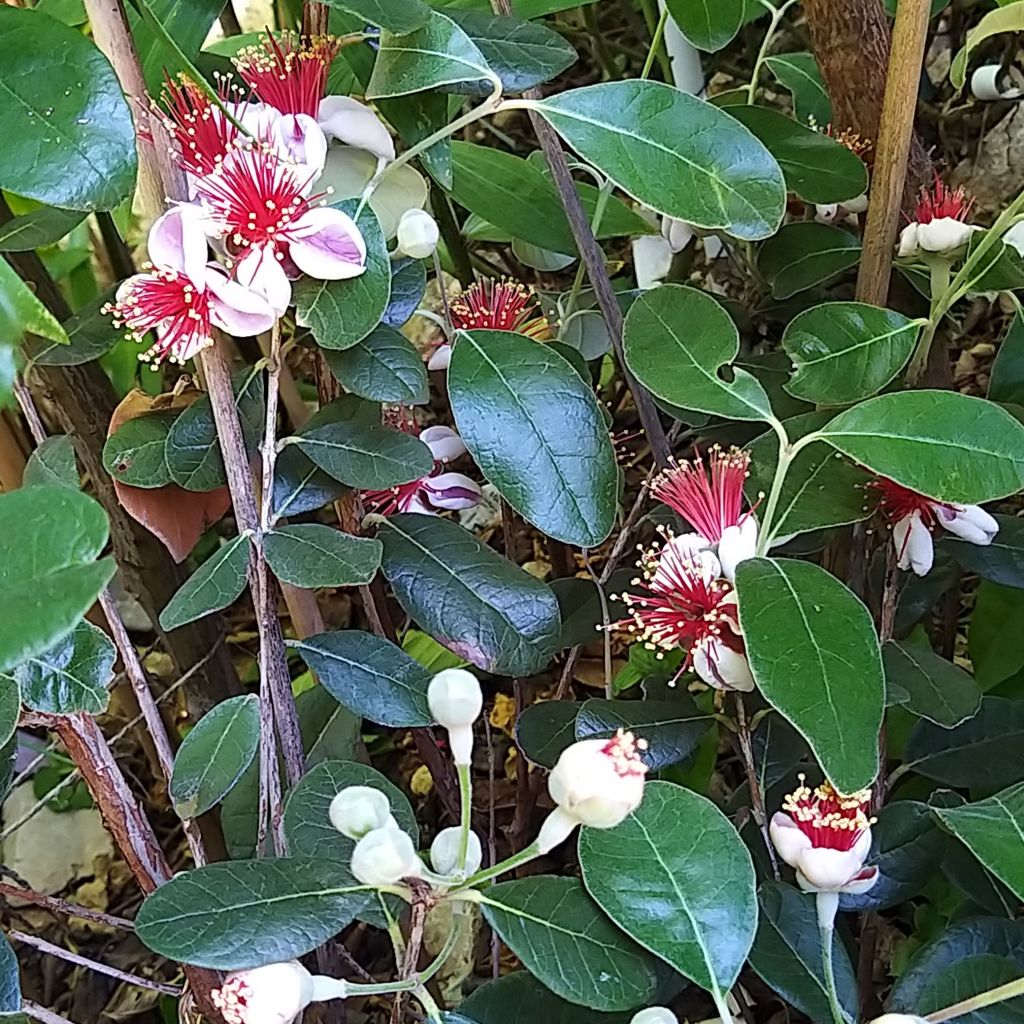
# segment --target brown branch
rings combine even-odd
[[[33,904],[60,915],[79,918],[110,927],[130,931],[134,930],[134,923],[127,919],[71,903],[58,897],[45,895],[28,889],[6,883],[0,881],[0,896]]]

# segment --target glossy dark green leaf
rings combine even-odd
[[[484,11],[465,10],[457,12],[453,10],[450,16],[476,46],[491,69],[501,80],[505,94],[519,93],[556,77],[577,61],[576,51],[563,37],[542,23],[530,22],[513,16],[493,15]]]
[[[93,42],[82,33],[36,11],[0,6],[0,64],[5,72],[0,90],[7,143],[0,155],[0,187],[53,206],[79,211],[110,210],[127,197],[134,187],[136,174],[135,132],[129,109],[112,67]]]
[[[106,440],[103,451],[103,467],[118,482],[140,488],[153,489],[164,486],[172,481],[165,454],[165,442],[178,416],[175,412],[168,410],[136,417],[124,423]]]
[[[1021,844],[1024,833],[1024,783],[1019,783],[983,800],[952,808],[935,810],[943,823],[965,844],[984,865],[1012,889],[1019,899],[1024,900],[1024,860],[1021,856]]]
[[[73,211],[50,207],[43,207],[12,219],[0,227],[0,252],[26,252],[58,242],[85,219],[86,213],[79,211]]]
[[[284,826],[291,854],[338,861],[348,868],[355,842],[337,831],[331,823],[328,812],[331,801],[342,789],[352,786],[367,786],[383,792],[389,799],[391,811],[402,830],[417,840],[419,831],[414,812],[405,794],[385,777],[370,766],[351,761],[327,760],[318,764],[305,775],[289,796],[285,807]]]
[[[98,359],[109,351],[123,335],[123,328],[116,328],[110,315],[100,311],[110,299],[109,293],[88,304],[62,324],[69,341],[67,345],[39,338],[30,338],[24,346],[25,355],[34,362],[44,366],[67,366],[78,365]]]
[[[830,444],[868,468],[911,489],[940,500],[961,503],[979,503],[1012,494],[1024,488],[1024,426],[1002,408],[990,402],[950,391],[922,390],[884,394],[838,414],[820,433]]]
[[[402,35],[382,31],[377,58],[367,90],[367,97],[371,99],[404,95],[442,86],[488,79],[490,72],[486,60],[479,49],[462,29],[450,18],[438,12],[432,12],[425,24],[413,31]]]
[[[249,538],[245,535],[239,535],[216,551],[175,593],[160,614],[160,625],[165,630],[172,630],[232,604],[245,588],[249,563]]]
[[[814,55],[808,52],[795,52],[768,56],[765,64],[776,78],[792,95],[795,114],[800,121],[808,124],[813,123],[820,127],[828,125],[832,119],[832,106]]]
[[[921,1010],[927,1013],[935,1012],[991,990],[1019,980],[1020,969],[1015,962],[997,955],[983,953],[967,957],[952,965],[950,969],[933,978],[925,993]],[[957,1016],[963,1024],[1015,1024],[1024,1018],[1024,997],[1019,996],[1015,999],[998,1003],[983,1010]]]
[[[872,513],[863,488],[871,478],[868,473],[840,455],[825,442],[812,442],[798,452],[790,466],[780,493],[774,522],[776,536],[782,536],[849,524],[866,518]],[[769,429],[748,446],[751,458],[746,490],[750,503],[757,501],[759,494],[769,494],[778,458],[779,442],[776,432]],[[798,415],[782,422],[789,438],[794,441],[825,425],[831,419],[831,413],[823,411]]]
[[[107,688],[113,678],[113,668],[117,655],[116,648],[105,632],[84,620],[53,647],[28,659],[10,673],[19,685],[23,702],[37,711],[55,714],[69,714],[80,712],[96,715],[106,710],[109,695]]]
[[[372,25],[378,26],[391,32],[409,32],[425,24],[430,15],[430,9],[420,0],[328,0],[328,6],[356,15],[362,20]]]
[[[165,459],[172,481],[188,491],[210,491],[227,483],[211,402],[207,395],[203,395],[182,412],[168,431],[165,442]],[[252,457],[262,439],[265,420],[265,388],[263,373],[247,368],[234,375],[232,385],[247,453]]]
[[[701,228],[721,230],[738,238],[750,240],[768,237],[777,230],[785,207],[785,185],[781,170],[769,151],[745,128],[718,108],[665,84],[648,81],[628,80],[592,85],[555,94],[537,102],[536,107],[573,149],[636,199],[660,213],[681,219]]]
[[[51,647],[73,629],[114,573],[114,560],[107,558],[95,561],[108,540],[108,521],[101,506],[82,492],[65,487],[35,486],[0,495],[0,591],[4,596],[5,613],[0,618],[0,671],[6,670]]]
[[[457,1017],[449,1013],[447,1024],[463,1024],[466,1020],[474,1024],[537,1024],[544,1021],[553,1024],[625,1024],[632,1018],[629,1012],[601,1013],[561,999],[542,984],[528,971],[519,970],[486,983],[477,988],[459,1005]]]
[[[995,513],[994,517],[999,525],[999,531],[991,544],[986,546],[971,544],[951,536],[945,538],[945,547],[960,566],[988,581],[1007,587],[1024,588],[1024,519],[1014,516]]]
[[[968,629],[968,646],[976,681],[986,691],[1016,675],[1024,666],[1024,652],[1016,634],[1024,609],[1024,591],[983,580],[975,595],[974,609]]]
[[[618,729],[629,730],[649,744],[642,754],[644,761],[653,772],[685,759],[693,752],[714,721],[713,716],[701,711],[690,701],[681,699],[677,702],[589,699],[580,706],[575,721],[575,734],[577,739],[582,739],[613,736]]]
[[[559,197],[549,177],[530,161],[494,148],[456,140],[452,145],[453,167],[452,197],[462,206],[513,237],[553,252],[576,255],[575,242]],[[648,233],[651,227],[624,203],[613,197],[606,204],[597,232],[599,239]],[[577,183],[577,190],[591,222],[596,209],[598,190],[587,183]]]
[[[323,471],[295,446],[284,447],[276,459],[274,477],[274,514],[278,517],[295,516],[316,510],[348,493],[349,488]]]
[[[425,403],[429,396],[427,375],[423,357],[406,337],[393,328],[379,325],[357,344],[342,351],[325,350],[324,356],[333,375],[348,390],[368,400],[409,405]]]
[[[481,910],[486,919],[526,968],[558,996],[593,1009],[624,1010],[648,1004],[658,984],[655,962],[608,919],[577,879],[536,876],[498,884],[485,890]]]
[[[449,104],[451,97],[441,90],[428,90],[403,96],[379,99],[376,103],[376,107],[406,145],[411,146],[417,145],[443,128],[449,122]],[[450,188],[452,180],[451,138],[443,138],[422,151],[417,158],[427,172],[443,188]],[[423,263],[417,260],[413,262],[422,267]]]
[[[860,256],[860,242],[853,234],[833,226],[811,221],[787,224],[761,246],[758,255],[758,269],[771,287],[773,297],[782,300],[813,287],[830,281],[858,263]]]
[[[772,414],[768,398],[758,380],[745,370],[732,367],[732,380],[724,380],[720,371],[734,360],[739,350],[739,334],[735,323],[718,301],[711,296],[692,288],[671,284],[647,291],[634,301],[625,318],[624,339],[626,361],[633,373],[654,395],[680,407],[741,420],[767,420]]]
[[[29,457],[25,467],[23,478],[23,486],[63,486],[78,490],[80,483],[73,444],[70,437],[65,434],[51,436],[42,441]]]
[[[391,293],[388,305],[383,315],[381,323],[386,327],[397,328],[403,326],[419,306],[424,294],[426,283],[426,269],[423,261],[406,258],[392,261]]]
[[[386,639],[357,629],[328,632],[290,642],[329,693],[339,702],[370,721],[390,727],[421,727],[433,723],[425,694],[432,675],[400,648]]]
[[[15,734],[20,714],[21,704],[21,698],[17,680],[14,674],[0,673],[0,748],[5,747]],[[4,760],[4,755],[0,753],[0,761]],[[6,792],[1,795],[6,796]]]
[[[560,626],[558,603],[550,588],[480,542],[475,536],[448,520],[416,514],[400,514],[379,522],[378,535],[384,544],[383,570],[399,603],[431,636],[476,666],[496,674],[531,675],[541,670],[549,661],[558,645]]]
[[[1024,740],[1024,704],[1001,697],[984,696],[977,715],[953,729],[946,729],[923,720],[914,725],[907,739],[904,752],[904,762],[907,769],[948,785],[992,790],[1004,788],[1021,780],[1019,751]]]
[[[36,335],[60,345],[66,345],[68,341],[65,330],[49,310],[40,300],[33,289],[16,273],[12,265],[5,260],[0,265],[0,337],[3,341],[5,356],[4,365],[1,372],[6,382],[5,391],[9,396],[14,374],[14,366],[10,356],[12,345],[19,345],[28,335]]]
[[[879,647],[871,617],[863,603],[835,577],[813,563],[784,559],[755,558],[741,562],[737,570],[740,616],[750,666],[761,693],[806,738],[830,780],[840,792],[851,793],[870,785],[878,771],[877,735],[883,717],[885,690]]]
[[[150,91],[157,96],[167,77],[190,70],[186,62],[195,61],[221,9],[220,0],[144,0],[151,15],[174,42],[175,46],[168,45],[163,35],[155,33],[147,19],[142,19],[133,25],[133,35],[145,78]]]
[[[595,547],[609,535],[615,519],[618,491],[618,471],[608,431],[593,392],[563,358],[528,337],[514,332],[477,330],[458,334],[448,373],[449,398],[458,429],[480,469],[513,508],[545,534],[580,547]]]
[[[371,539],[357,537],[326,525],[308,523],[279,527],[264,536],[264,550],[268,564],[279,579],[294,586],[308,589],[368,584],[380,566],[381,550],[380,543]]]
[[[550,586],[558,599],[562,620],[561,646],[569,647],[591,643],[598,637],[598,627],[604,622],[598,585],[592,580],[576,577],[564,577],[551,581]],[[606,600],[626,585],[635,574],[630,568],[615,571],[604,588]]]
[[[185,738],[175,757],[169,792],[176,812],[184,819],[196,817],[216,806],[237,782],[254,758],[259,745],[260,731],[259,697],[251,693],[226,699],[201,718]]]
[[[841,405],[865,399],[877,393],[898,374],[912,354],[920,331],[920,324],[899,313],[859,302],[830,302],[805,310],[788,324],[782,338],[783,347],[794,363],[795,371],[786,389],[790,394],[809,402],[830,405]]]
[[[388,306],[391,289],[391,264],[387,252],[387,246],[378,221],[368,205],[355,219],[367,248],[366,269],[362,275],[346,280],[319,280],[309,277],[302,277],[293,288],[296,324],[310,329],[318,345],[325,349],[342,350],[357,344],[379,324]],[[355,215],[358,200],[346,200],[336,204],[337,208],[351,216]]]
[[[748,128],[765,146],[778,162],[783,172],[787,188],[808,203],[828,204],[856,198],[866,193],[868,182],[867,167],[861,158],[837,141],[775,110],[752,106],[738,106],[729,109],[729,114]]]
[[[705,51],[714,52],[722,49],[735,37],[744,21],[745,6],[743,0],[667,0],[668,10],[683,36],[694,46]]]
[[[574,701],[560,700],[538,702],[526,708],[515,722],[515,738],[520,749],[530,761],[547,768],[553,767],[562,751],[576,740],[575,727],[576,717],[581,705]]]
[[[981,703],[981,692],[972,676],[936,653],[931,647],[919,642],[889,640],[882,646],[882,655],[887,685],[891,688],[894,684],[909,696],[900,702],[915,715],[947,728],[953,728],[975,715]]]
[[[1009,328],[1001,342],[991,369],[988,397],[991,401],[1020,404],[1024,404],[1024,312],[1018,306]]]
[[[732,987],[753,943],[757,917],[753,866],[748,852],[730,821],[706,798],[670,782],[648,782],[641,805],[618,826],[608,830],[582,829],[579,844],[580,861],[587,889],[609,916],[628,934],[711,994],[724,1007],[725,993]]]
[[[756,936],[750,954],[750,965],[762,980],[794,1007],[813,1020],[830,1020],[831,1014],[821,952],[814,896],[783,883],[770,881],[762,884],[758,892],[760,912]],[[833,933],[833,967],[839,999],[846,1020],[852,1023],[857,1020],[858,997],[854,968],[839,936]]]
[[[175,876],[146,898],[135,919],[136,933],[148,947],[170,959],[221,970],[249,968],[302,956],[342,929],[369,903],[370,893],[362,887],[352,887],[348,865],[320,858],[287,857],[213,864]]]

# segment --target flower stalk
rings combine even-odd
[[[821,942],[822,960],[830,1008],[834,1024],[847,1024],[837,994],[832,955],[834,936],[834,922],[838,908],[839,894],[835,892],[817,892],[816,897],[816,908]]]

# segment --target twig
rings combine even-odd
[[[0,895],[12,899],[16,899],[39,906],[54,913],[72,917],[76,917],[111,927],[131,931],[135,930],[133,922],[127,919],[70,903],[58,897],[45,895],[26,888],[0,882]]]
[[[746,715],[742,694],[737,691],[735,698],[737,733],[742,758],[745,768],[755,821],[761,833],[771,863],[774,876],[777,881],[780,877],[777,860],[773,844],[770,837],[760,782],[757,775],[752,746],[751,733]]]
[[[104,212],[96,212],[96,218],[100,233],[113,271],[117,279],[129,277],[137,271],[129,248],[122,238],[110,213]]]
[[[612,679],[612,661],[609,606],[602,583],[598,582],[587,549],[583,548],[581,553],[585,566],[597,585],[598,600],[601,608],[602,620],[600,627],[603,639],[604,657],[604,683],[605,697],[608,701],[613,698]]]
[[[34,947],[44,953],[51,955],[68,962],[117,979],[122,982],[155,991],[178,998],[183,993],[180,987],[135,975],[90,959],[39,938],[12,929],[8,933],[9,937]]]
[[[29,1017],[47,1024],[74,1024],[70,1020],[29,1000],[23,1000],[22,1005],[22,1012]]]

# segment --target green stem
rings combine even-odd
[[[733,1018],[728,1006],[725,994],[719,992],[717,986],[711,993],[720,1021],[724,1024],[734,1024]]]
[[[766,0],[760,0],[763,6],[771,12],[771,20],[759,51],[757,55],[748,89],[747,104],[754,104],[761,70],[766,59],[775,34],[786,11],[798,1],[796,0],[788,0],[777,8]]]
[[[466,764],[457,764],[457,771],[460,790],[460,833],[459,850],[457,866],[459,872],[464,872],[468,854],[469,839],[471,827],[472,801],[472,784],[470,766]]]
[[[908,383],[913,386],[921,380],[927,368],[930,353],[938,327],[944,314],[943,305],[950,289],[951,267],[951,260],[943,256],[933,256],[929,258],[930,280],[930,309],[928,322],[917,345],[907,373]]]
[[[666,6],[661,12],[656,26],[653,33],[651,42],[640,77],[641,80],[646,80],[649,76],[661,45],[669,14]]]
[[[1024,978],[1019,978],[1013,981],[976,995],[946,1008],[927,1015],[924,1019],[934,1024],[940,1024],[954,1018],[1024,994]]]
[[[786,475],[796,453],[797,449],[790,444],[788,436],[781,422],[773,418],[769,423],[779,438],[779,453],[775,473],[760,526],[756,551],[756,555],[761,556],[767,553],[772,538],[774,519]]]
[[[539,845],[535,842],[518,853],[497,864],[482,870],[471,876],[451,892],[450,896],[463,893],[468,889],[478,886],[541,856]]]
[[[832,955],[834,932],[834,920],[838,905],[838,894],[829,892],[818,892],[816,896],[816,905],[821,943],[822,960],[830,1008],[834,1024],[847,1024],[838,997],[835,980]]]
[[[654,0],[639,0],[642,14],[653,39],[657,33],[657,25],[660,18],[655,16],[655,7]],[[664,47],[656,44],[653,48],[661,68],[664,82],[672,83],[672,70],[671,61]]]

